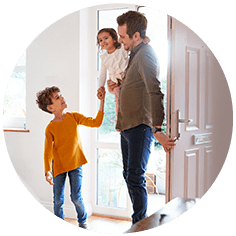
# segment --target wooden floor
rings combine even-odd
[[[131,219],[130,221],[117,219],[108,218],[94,215],[88,217],[87,221],[89,228],[89,230],[100,233],[122,233],[126,231],[130,228],[132,224]],[[78,223],[76,219],[64,219],[68,222],[74,225],[78,226]]]
[[[114,217],[106,217],[99,215],[91,215],[93,216],[89,216],[87,222],[90,230],[95,232],[102,233],[123,233],[128,230],[129,230],[132,224],[131,219],[122,219]],[[165,195],[152,195],[152,194],[148,196],[148,209],[147,214],[150,215],[162,208],[165,204]],[[67,217],[66,221],[74,225],[78,226],[78,223],[76,219],[68,219]]]

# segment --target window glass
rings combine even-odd
[[[117,118],[115,114],[115,99],[114,95],[109,93],[107,89],[107,85],[105,84],[106,93],[105,108],[105,114],[102,126],[97,130],[97,141],[98,146],[101,142],[104,145],[108,143],[114,147],[111,149],[97,148],[97,205],[104,207],[109,207],[126,209],[127,205],[127,189],[122,173],[123,167],[121,154],[120,147],[118,144],[120,141],[120,133],[117,131],[115,129]],[[98,11],[97,18],[98,16],[97,23],[98,21],[97,30],[98,31],[103,28],[114,28],[117,32],[117,27],[116,18],[120,15],[127,11],[127,7],[122,9],[102,10]],[[98,52],[97,61],[97,70],[100,71],[100,58],[99,56],[101,52]],[[106,78],[109,79],[109,73]]]
[[[98,139],[99,142],[104,142],[119,143],[120,141],[120,133],[115,129],[117,118],[115,114],[115,99],[114,95],[109,93],[107,89],[107,84],[105,87],[106,91],[105,104],[104,108],[105,112],[105,114],[102,125],[97,131]]]
[[[118,150],[98,149],[98,157],[97,161],[98,165],[97,164],[98,170],[98,181],[97,185],[98,189],[97,200],[97,205],[121,208],[126,208],[126,199],[127,201],[126,195],[127,189],[122,173],[123,168],[122,161],[121,152]]]
[[[7,128],[22,128],[25,126],[26,114],[26,53],[24,52],[19,59],[14,69],[10,78],[9,79],[4,99],[3,109],[4,127]]]

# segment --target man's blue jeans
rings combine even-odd
[[[84,206],[83,199],[81,194],[82,178],[82,166],[80,166],[80,167],[74,170],[67,172],[61,174],[53,178],[54,186],[53,184],[54,202],[54,214],[64,220],[64,210],[63,212],[64,196],[65,182],[67,174],[68,173],[70,185],[71,193],[71,199],[76,208],[78,221],[80,223],[85,223],[87,218],[87,214]]]
[[[123,161],[123,175],[125,180],[127,184],[128,190],[133,206],[133,212],[132,218],[133,224],[141,220],[146,217],[147,205],[147,198],[146,183],[145,174],[150,154],[150,150],[153,139],[152,129],[148,125],[142,124],[138,126],[127,130],[121,131],[121,145]]]

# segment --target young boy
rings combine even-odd
[[[82,176],[82,165],[86,164],[87,162],[86,158],[83,152],[82,145],[79,134],[77,130],[77,125],[83,125],[89,127],[100,127],[102,123],[104,114],[104,99],[101,100],[100,104],[100,108],[95,119],[88,117],[76,112],[64,112],[64,110],[67,106],[66,101],[60,93],[60,89],[54,86],[45,88],[44,90],[37,93],[37,99],[36,101],[40,109],[54,115],[54,119],[46,126],[45,134],[44,160],[46,181],[51,185],[53,185],[54,205],[54,214],[64,220],[64,214],[63,210],[65,181],[67,173],[69,177],[71,193],[71,199],[76,208],[79,227],[87,229],[87,215],[81,194]],[[105,95],[105,90],[103,90],[103,91]]]

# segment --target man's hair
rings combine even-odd
[[[127,24],[127,34],[128,34],[131,39],[135,33],[138,32],[139,32],[141,38],[144,39],[146,36],[147,21],[146,17],[142,14],[138,12],[134,11],[129,11],[117,17],[117,22],[119,26],[121,26],[125,24]]]
[[[36,100],[37,105],[38,103],[38,107],[44,111],[49,113],[52,114],[52,112],[50,112],[47,108],[47,106],[53,104],[51,98],[52,97],[54,92],[60,92],[60,89],[58,87],[54,86],[50,87],[47,87],[43,90],[38,92],[36,95],[37,99]]]
[[[109,33],[113,40],[114,38],[115,42],[114,45],[116,49],[118,49],[122,46],[121,45],[118,41],[118,36],[116,31],[112,28],[104,28],[100,30],[99,31],[97,35],[97,44],[99,47],[100,48],[99,44],[100,45],[99,39],[98,37],[100,33],[105,32]]]

